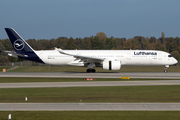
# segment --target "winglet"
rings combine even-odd
[[[55,51],[56,49],[59,53],[63,54],[68,55],[70,55],[66,53],[61,49],[59,49],[55,47]]]

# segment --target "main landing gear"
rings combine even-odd
[[[87,73],[91,73],[89,72],[95,73],[97,71],[94,69],[87,69]]]

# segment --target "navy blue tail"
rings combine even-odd
[[[13,29],[11,28],[5,28],[6,32],[7,33],[10,40],[14,49],[17,54],[19,58],[22,58],[33,61],[43,63],[43,62],[34,51],[24,39]]]

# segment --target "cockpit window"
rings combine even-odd
[[[168,57],[174,57],[172,55],[168,55]]]

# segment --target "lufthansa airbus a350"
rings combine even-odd
[[[10,40],[15,51],[5,51],[7,52],[9,56],[20,58],[46,64],[53,65],[64,65],[79,66],[88,67],[87,72],[96,72],[96,70],[92,68],[97,67],[102,67],[102,69],[107,70],[120,70],[122,65],[138,65],[157,66],[161,66],[159,65],[165,66],[164,72],[167,72],[167,68],[171,65],[175,65],[178,61],[170,54],[166,52],[157,50],[64,50],[56,48],[53,50],[41,50],[37,51],[32,49],[31,47],[14,29],[10,28],[5,28],[6,31]]]

